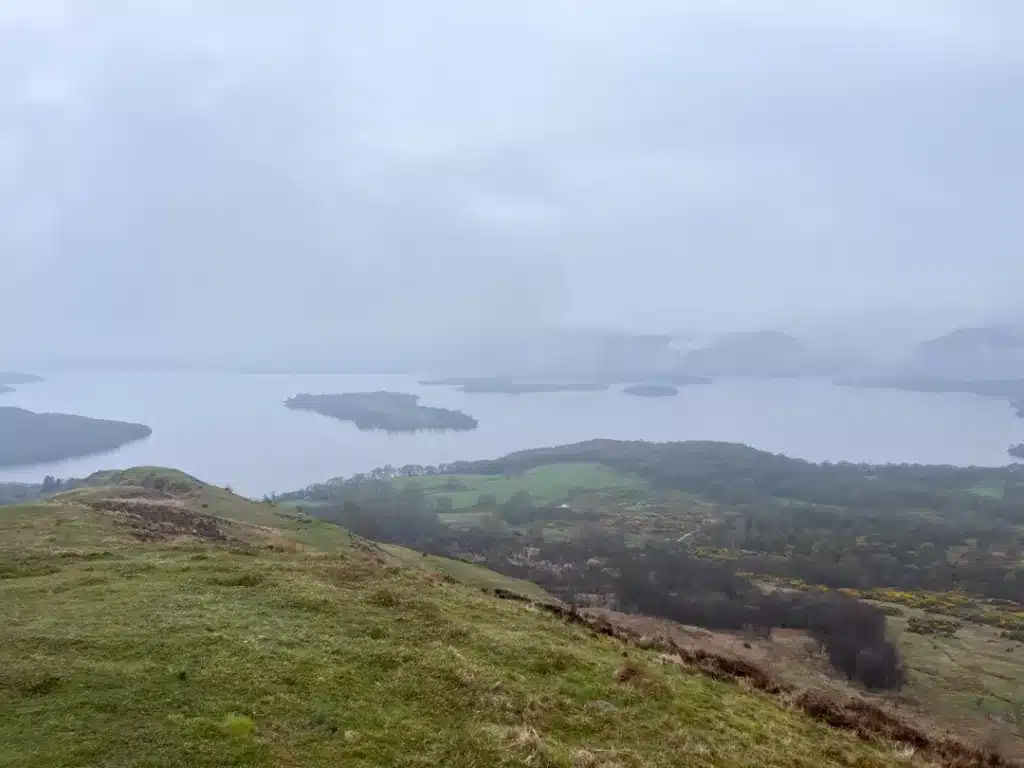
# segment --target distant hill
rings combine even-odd
[[[675,338],[666,334],[644,334],[588,329],[551,329],[536,333],[489,337],[459,344],[457,350],[445,356],[440,351],[438,365],[445,376],[501,378],[521,381],[526,380],[608,383],[650,380],[667,381],[685,374],[680,351],[673,346]]]
[[[15,407],[2,407],[0,411],[0,466],[25,466],[48,463],[113,450],[123,445],[149,436],[152,431],[150,427],[139,424],[90,418],[77,415],[50,413],[36,413]]]
[[[759,331],[730,333],[720,336],[707,346],[689,351],[682,360],[686,370],[701,375],[714,377],[721,376],[785,378],[836,374],[848,365],[840,356],[827,354],[813,349],[795,337],[779,331],[765,330]]]
[[[955,330],[917,345],[895,367],[894,373],[964,381],[1024,379],[1024,329],[1004,326],[983,326]]]
[[[901,359],[891,364],[837,378],[836,383],[849,386],[898,389],[927,392],[964,392],[1011,401],[1019,416],[1024,417],[1024,329],[1006,326],[983,326],[958,329],[918,344]]]

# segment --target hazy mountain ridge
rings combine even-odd
[[[1017,326],[992,325],[956,329],[931,339],[918,343],[890,368],[876,371],[874,375],[905,376],[916,376],[954,381],[979,381],[1024,380],[1024,329]]]
[[[733,376],[779,378],[834,375],[850,367],[853,361],[840,354],[815,349],[797,337],[777,330],[760,330],[723,334],[706,346],[689,351],[682,360],[686,369],[700,375],[711,376]]]

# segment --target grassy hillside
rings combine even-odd
[[[541,587],[530,582],[501,575],[484,567],[459,560],[428,555],[395,545],[379,544],[379,548],[385,554],[403,564],[447,575],[459,583],[470,585],[486,590],[502,590],[531,599],[542,601],[554,601],[553,596]]]
[[[879,633],[901,654],[905,680],[876,696],[987,743],[995,740],[1007,753],[1024,757],[1024,479],[1019,467],[980,468],[904,465],[815,464],[723,443],[652,444],[594,441],[514,454],[502,459],[428,467],[389,468],[289,495],[365,535],[441,555],[469,557],[505,574],[537,581],[549,591],[587,604],[729,631],[746,641],[740,620],[728,623],[725,602],[704,613],[694,610],[695,596],[715,594],[745,595],[731,602],[750,604],[739,581],[694,582],[700,561],[747,580],[813,595],[841,592],[870,601],[899,602],[903,615],[879,615]],[[832,668],[802,635],[784,655],[803,686],[814,678],[848,691],[850,683],[835,672],[860,681],[860,662]],[[963,626],[952,638],[908,631],[909,618],[955,620]],[[769,640],[764,662],[771,665],[788,644]],[[794,617],[788,615],[774,626],[784,632],[795,631]],[[836,621],[839,636],[850,636],[850,621]],[[767,624],[770,612],[762,611],[748,615]],[[524,504],[514,496],[523,490],[531,495]]]
[[[0,766],[580,766],[882,766],[935,764],[935,752],[906,729],[890,731],[918,745],[857,736],[820,720],[841,721],[839,710],[798,697],[782,698],[733,682],[721,666],[669,654],[650,643],[632,645],[524,601],[500,599],[457,581],[458,574],[482,579],[483,569],[446,567],[447,577],[419,565],[408,551],[387,550],[283,508],[251,502],[177,472],[145,468],[91,477],[87,486],[44,503],[0,510]]]
[[[890,617],[890,626],[899,643],[911,673],[905,695],[916,700],[931,702],[944,719],[962,730],[973,727],[977,721],[979,712],[989,716],[991,732],[1012,743],[1019,753],[1024,753],[1024,730],[1015,727],[1018,722],[1024,725],[1024,644],[1004,638],[997,628],[964,621],[951,637],[935,634],[919,634],[908,630],[908,622],[915,617],[925,621],[935,618],[934,614],[903,607],[902,615]]]
[[[564,501],[573,491],[582,489],[599,490],[645,490],[648,484],[641,478],[629,473],[617,471],[599,463],[568,462],[545,465],[514,475],[487,475],[459,474],[396,478],[394,482],[400,488],[417,488],[433,499],[444,497],[451,499],[453,508],[458,509],[476,506],[482,496],[492,496],[497,503],[503,503],[519,491],[526,491],[537,503],[555,503]]]

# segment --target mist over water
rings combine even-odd
[[[1020,440],[1020,424],[1005,401],[958,394],[934,394],[836,387],[825,380],[723,380],[681,389],[679,397],[651,400],[626,396],[619,391],[534,394],[518,396],[464,394],[448,387],[421,387],[414,376],[334,375],[256,375],[169,373],[53,373],[42,382],[3,396],[0,405],[146,423],[154,429],[152,437],[112,453],[48,465],[0,470],[0,481],[39,481],[44,475],[81,476],[101,469],[143,465],[169,466],[250,495],[280,492],[387,464],[430,464],[498,456],[516,450],[601,438],[667,441],[698,439],[733,441],[809,460],[1002,465],[1008,463],[1007,446]],[[423,404],[464,410],[479,420],[479,429],[469,432],[395,434],[361,432],[349,423],[284,408],[283,401],[294,394],[369,391],[379,389],[418,393]]]

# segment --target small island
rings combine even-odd
[[[360,431],[383,430],[391,432],[414,432],[428,430],[445,430],[466,431],[478,428],[477,420],[461,411],[421,406],[417,395],[384,391],[338,394],[299,394],[284,403],[289,409],[307,411],[353,423]]]
[[[42,378],[36,375],[7,372],[0,372],[0,394],[13,392],[16,385],[42,382]]]
[[[152,432],[150,427],[140,424],[90,418],[77,415],[50,413],[37,413],[14,407],[1,407],[0,412],[0,467],[27,466],[50,463],[114,450],[126,444],[148,437]]]
[[[1012,403],[1011,404],[1016,411],[1019,418],[1024,418],[1024,400],[1019,400]]]
[[[1024,380],[1012,379],[986,380],[962,380],[925,376],[903,375],[875,376],[843,377],[833,379],[834,385],[857,388],[886,389],[931,393],[968,393],[984,397],[1001,398],[1010,400],[1019,399],[1024,393]]]
[[[36,375],[19,373],[5,372],[0,372],[0,384],[11,385],[15,385],[33,383],[38,383],[43,381],[42,377]]]
[[[506,377],[453,377],[439,379],[418,381],[421,386],[453,386],[463,393],[476,394],[499,394],[514,395],[563,392],[588,392],[603,391],[609,388],[608,383],[579,381],[575,382],[566,382],[526,379],[518,379]]]
[[[625,394],[633,396],[650,398],[671,397],[678,395],[679,391],[677,387],[671,385],[653,384],[638,384],[625,387],[622,391]]]

